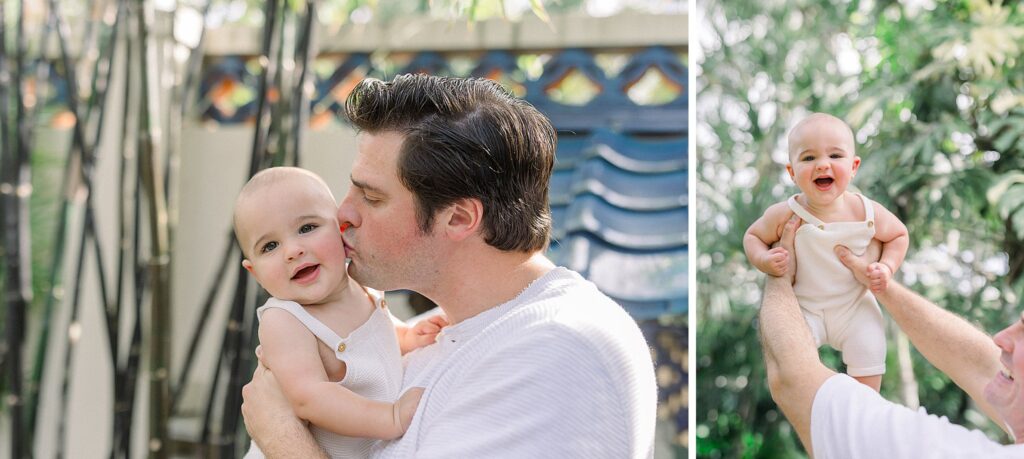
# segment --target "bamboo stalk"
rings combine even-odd
[[[210,315],[218,293],[223,283],[220,281],[226,277],[228,268],[235,259],[235,252],[237,245],[232,233],[228,238],[228,243],[221,258],[221,263],[215,271],[216,274],[213,279],[197,321],[189,340],[189,347],[187,351],[183,366],[176,383],[172,387],[172,414],[176,412],[178,406],[193,365],[198,347],[206,325],[210,321],[203,319],[211,316]]]
[[[314,53],[311,45],[315,31],[316,19],[315,2],[311,0],[306,2],[306,14],[303,19],[303,24],[295,53],[299,74],[294,93],[294,102],[291,110],[293,123],[291,131],[292,139],[291,148],[287,155],[294,165],[301,164],[301,152],[309,122],[309,107],[311,76],[309,68]]]
[[[8,175],[5,183],[9,186],[4,194],[7,203],[4,207],[5,223],[5,256],[7,263],[5,271],[5,299],[8,307],[5,320],[8,354],[6,360],[9,387],[7,391],[6,403],[10,411],[12,440],[11,449],[12,457],[19,457],[27,451],[24,439],[23,354],[26,309],[32,300],[31,273],[31,234],[29,226],[29,200],[31,193],[31,170],[30,155],[27,149],[28,135],[23,92],[23,68],[25,57],[25,40],[24,35],[25,5],[23,0],[19,5],[19,13],[16,30],[15,58],[13,68],[13,86],[16,130],[8,157],[8,164],[13,167],[5,171]],[[2,110],[5,114],[9,108],[8,101],[4,97]],[[6,36],[0,38],[0,47],[6,48]],[[7,130],[9,125],[5,123],[3,130]],[[0,17],[0,24],[6,18]],[[5,61],[5,78],[7,68]]]
[[[277,21],[278,0],[268,0],[265,5],[264,16],[265,20],[261,51],[261,72],[259,80],[259,92],[257,101],[257,111],[252,150],[252,157],[254,161],[250,162],[249,178],[264,167],[265,162],[264,158],[268,135],[266,127],[269,121],[269,116],[267,102],[268,82],[274,80],[274,66],[270,65],[270,59],[273,54],[273,45],[275,41],[275,33]]]
[[[133,330],[124,371],[124,398],[127,402],[124,425],[129,427],[133,425],[135,392],[137,388],[141,357],[143,303],[145,283],[143,274],[145,269],[139,263],[141,247],[140,241],[141,233],[141,200],[137,191],[141,188],[141,164],[136,160],[135,165],[136,170],[134,183],[136,192],[133,199],[134,207],[133,214],[134,220],[132,260],[134,285],[134,319]],[[121,457],[127,458],[131,457],[130,440],[130,432],[126,432],[121,439],[120,451],[124,453]]]
[[[85,247],[91,242],[95,252],[101,297],[106,318],[108,344],[112,351],[116,351],[116,324],[112,326],[110,321],[111,309],[108,299],[102,251],[96,231],[94,213],[92,202],[92,176],[95,157],[95,148],[87,142],[84,131],[84,125],[89,121],[84,117],[78,102],[78,87],[75,69],[71,62],[67,43],[69,35],[66,24],[62,20],[57,2],[50,0],[50,13],[57,31],[61,59],[70,88],[68,98],[69,108],[75,116],[73,135],[73,149],[79,151],[78,176],[86,192],[83,233],[80,240],[77,272],[69,322],[72,326],[76,324],[80,297],[81,275],[83,267]],[[109,75],[109,61],[112,56],[111,49],[105,67],[101,67],[101,56],[94,63],[93,78],[86,116],[91,117],[94,108],[99,107],[96,140],[102,127],[102,115]],[[57,450],[58,457],[63,455],[65,422],[63,415],[58,425],[59,434]],[[65,360],[66,368],[70,368],[70,360],[74,353],[74,340],[69,338],[66,345]],[[66,408],[69,376],[66,371],[62,384],[61,406]],[[112,353],[111,358],[116,368],[116,355]]]
[[[170,323],[169,316],[170,299],[168,263],[169,257],[166,199],[160,155],[163,147],[162,140],[153,129],[160,121],[149,101],[158,99],[155,67],[156,63],[152,55],[155,50],[148,46],[148,28],[151,21],[144,0],[138,0],[137,22],[140,49],[144,52],[141,76],[141,122],[139,158],[142,169],[142,183],[146,194],[149,237],[149,255],[147,283],[150,287],[150,314],[149,319],[150,355],[149,448],[150,456],[161,458],[168,456],[167,423],[170,405],[169,400]]]
[[[18,230],[20,213],[15,192],[15,172],[18,168],[17,139],[10,136],[8,113],[10,104],[6,89],[10,83],[11,77],[7,64],[6,27],[0,27],[0,75],[4,90],[0,97],[0,112],[3,135],[2,143],[0,147],[3,151],[1,167],[0,198],[3,202],[1,219],[5,265],[4,270],[4,302],[6,309],[4,317],[4,325],[6,344],[2,360],[4,380],[5,404],[10,412],[11,426],[11,440],[10,449],[12,457],[20,457],[23,449],[22,445],[20,351],[20,310],[24,310],[24,300],[19,290],[21,269],[18,265],[20,244]],[[0,4],[0,24],[5,24],[6,16],[4,6]]]
[[[129,129],[130,120],[136,118],[130,116],[132,101],[132,79],[130,75],[132,53],[131,26],[118,29],[123,36],[124,50],[124,80],[121,125],[118,194],[121,198],[118,208],[118,241],[117,284],[115,290],[115,303],[118,316],[116,323],[120,325],[120,315],[124,302],[124,284],[126,280],[125,267],[127,263],[131,265],[130,279],[135,280],[137,276],[136,261],[132,255],[136,246],[132,245],[134,238],[129,239],[129,235],[138,235],[137,227],[131,225],[126,215],[126,206],[138,203],[137,187],[128,185],[129,164],[136,165],[133,154],[129,154],[129,132],[136,132],[137,128]],[[133,393],[129,381],[131,346],[122,366],[118,361],[120,355],[115,352],[114,404],[114,436],[110,454],[111,459],[118,457],[129,457],[131,425],[130,420],[134,399],[128,395]],[[120,0],[118,6],[118,17],[116,24],[127,18],[128,0]],[[133,341],[140,324],[138,314],[133,329]],[[138,183],[138,174],[134,173],[130,182],[134,185]],[[132,298],[135,305],[139,305],[141,300],[136,294]],[[133,221],[137,216],[134,212],[132,216]],[[128,249],[133,249],[132,253],[126,253]]]
[[[60,293],[63,268],[64,247],[67,227],[67,216],[70,211],[70,198],[68,191],[73,169],[71,162],[66,160],[60,194],[61,198],[56,218],[57,223],[49,274],[45,288],[47,292],[41,322],[41,330],[36,342],[31,374],[29,379],[26,414],[30,445],[35,435],[39,388],[45,372],[45,359],[49,338],[50,325],[56,301],[60,301],[64,296]],[[36,59],[36,81],[45,81],[53,73],[53,69],[41,51]],[[45,85],[37,85],[36,104],[27,117],[29,121],[34,123],[42,103],[48,96],[44,90]],[[54,27],[51,15],[47,14],[40,41],[40,50],[47,49],[51,32]],[[69,158],[73,147],[69,149]]]

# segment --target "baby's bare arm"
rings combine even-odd
[[[330,382],[319,356],[317,339],[300,321],[286,311],[272,308],[265,312],[259,328],[259,334],[262,347],[262,361],[275,375],[283,393],[290,403],[297,416],[319,427],[341,435],[366,438],[391,439],[401,436],[404,432],[403,423],[394,403],[369,400],[334,382]]]
[[[898,270],[905,258],[909,245],[909,237],[907,227],[894,214],[880,204],[873,202],[875,213],[875,224],[876,230],[875,239],[882,243],[882,251],[879,262],[884,264],[894,273]]]
[[[772,245],[779,241],[782,227],[792,214],[785,201],[769,207],[762,216],[749,227],[744,236],[743,242],[745,253],[752,265],[764,273],[779,276],[783,271],[786,259],[789,255],[788,251],[780,247],[771,248]]]

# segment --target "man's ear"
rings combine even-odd
[[[243,259],[242,263],[242,267],[248,271],[249,273],[253,273],[253,266],[251,262],[247,259]]]
[[[481,201],[476,198],[464,198],[456,201],[449,206],[444,213],[444,230],[452,239],[457,241],[462,240],[477,232],[482,224],[483,214],[483,206]]]

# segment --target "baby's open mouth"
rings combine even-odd
[[[313,274],[319,267],[318,263],[317,265],[313,265],[300,269],[292,278],[292,280],[300,280],[305,278]]]
[[[814,182],[817,185],[821,187],[825,187],[831,185],[834,181],[834,179],[830,177],[820,177],[822,178],[815,179]]]

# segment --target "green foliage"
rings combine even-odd
[[[697,453],[702,457],[800,457],[804,451],[767,392],[755,326],[762,275],[747,263],[742,248],[742,233],[768,206],[798,191],[785,174],[785,134],[794,122],[811,112],[825,111],[846,119],[854,129],[863,163],[853,185],[900,216],[909,228],[912,244],[907,261],[897,278],[934,302],[995,332],[1013,320],[1024,281],[1024,100],[1024,8],[1020,2],[934,1],[931,10],[910,2],[839,0],[805,0],[796,2],[697,2],[706,18],[698,39],[704,54],[698,57],[697,143],[698,249],[698,372]],[[911,356],[922,406],[969,427],[980,417],[965,395],[914,351]],[[901,388],[892,337],[882,394],[898,401]],[[826,365],[842,370],[835,352],[823,352]],[[987,421],[978,426],[1000,439],[999,429]]]

